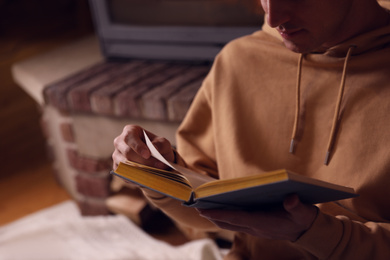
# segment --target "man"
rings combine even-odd
[[[235,231],[234,242],[227,259],[390,259],[390,58],[390,14],[374,0],[260,0],[266,15],[266,23],[261,31],[234,41],[227,45],[217,57],[177,135],[178,153],[172,150],[167,140],[148,133],[154,144],[166,159],[177,162],[204,174],[223,179],[285,168],[300,174],[354,188],[360,194],[358,198],[316,205],[304,205],[293,195],[286,198],[281,209],[270,211],[258,211],[195,210],[183,207],[178,202],[148,190],[143,191],[149,199],[190,232],[216,232],[220,228]],[[137,126],[126,126],[122,134],[115,139],[114,166],[126,159],[161,167],[151,156],[143,141],[141,128]]]

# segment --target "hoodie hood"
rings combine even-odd
[[[350,39],[326,50],[320,53],[313,53],[316,57],[320,56],[334,58],[344,58],[344,64],[342,74],[340,81],[339,93],[336,101],[335,102],[335,108],[331,131],[329,136],[329,140],[326,149],[324,164],[328,165],[333,149],[334,142],[340,120],[340,108],[343,98],[347,75],[348,63],[352,56],[358,55],[390,46],[390,23],[388,25]],[[299,126],[299,122],[301,106],[301,83],[303,60],[306,54],[300,54],[297,66],[296,95],[296,109],[290,147],[290,153],[294,153],[295,147],[297,144],[297,130]],[[262,30],[283,42],[282,38],[276,29],[270,27],[266,21],[266,15]],[[390,1],[383,1],[378,2],[387,9],[390,7]]]

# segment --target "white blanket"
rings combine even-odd
[[[164,242],[157,240],[150,236],[124,216],[119,215],[115,216],[81,217],[74,202],[68,201],[28,216],[0,228],[0,260],[84,260],[160,260],[219,260],[223,258],[223,254],[212,240],[206,239],[189,242],[181,246],[174,247]]]

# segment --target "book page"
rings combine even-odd
[[[169,167],[179,172],[185,176],[191,184],[194,189],[203,184],[210,181],[217,180],[213,178],[212,177],[194,172],[189,169],[177,164],[170,162],[167,161],[158,151],[154,146],[151,141],[147,135],[145,131],[143,131],[146,143],[150,151],[152,156]]]
[[[169,167],[174,169],[174,167],[162,156],[154,146],[151,141],[147,135],[145,131],[143,131],[144,136],[146,143],[146,144],[150,151],[152,156]]]

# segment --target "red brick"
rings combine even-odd
[[[108,173],[112,166],[111,158],[103,159],[93,158],[80,155],[76,150],[72,149],[68,149],[67,152],[68,160],[71,166],[75,169],[82,172],[93,173],[95,173],[105,171]]]
[[[84,174],[80,173],[75,177],[76,179],[76,187],[78,192],[82,194],[90,197],[103,198],[107,198],[110,194],[110,176],[100,177],[93,176],[89,174]]]
[[[106,206],[105,201],[106,200],[93,200],[89,199],[85,198],[87,199],[82,199],[78,201],[77,201],[80,211],[81,215],[86,216],[91,216],[106,215],[110,215],[110,213]]]
[[[193,100],[193,99],[201,85],[203,80],[197,80],[199,81],[195,81],[188,85],[182,88],[176,93],[171,97],[168,99],[167,104],[168,117],[170,121],[177,122],[181,122],[184,118]]]
[[[70,110],[81,112],[90,112],[92,111],[91,107],[90,96],[93,91],[95,91],[109,83],[113,79],[117,77],[122,75],[124,76],[130,73],[134,67],[133,63],[117,63],[117,65],[105,71],[105,73],[100,73],[95,75],[88,80],[78,84],[68,92],[67,97]]]
[[[184,71],[180,74],[164,82],[157,87],[152,89],[144,94],[140,100],[143,118],[147,119],[156,120],[168,120],[168,115],[166,105],[167,100],[181,89],[189,84],[194,81],[201,80],[204,78],[209,69],[208,65],[203,67],[192,67]],[[185,109],[184,113],[187,111]]]
[[[114,99],[114,105],[115,115],[128,117],[135,118],[141,118],[142,114],[141,109],[139,104],[139,100],[142,96],[144,94],[153,88],[162,84],[174,76],[179,74],[187,68],[186,66],[182,65],[167,65],[157,73],[151,77],[146,78],[140,81],[135,84],[130,85],[125,89],[116,95]]]
[[[74,133],[73,129],[73,125],[70,123],[61,123],[60,126],[60,130],[62,137],[63,140],[67,142],[74,143],[75,141]]]
[[[54,106],[61,111],[69,111],[69,106],[68,101],[66,97],[69,92],[74,88],[88,80],[95,75],[101,74],[115,66],[116,66],[116,63],[104,62],[106,63],[100,63],[81,71],[76,74],[66,78],[65,79],[48,86],[44,89],[44,93],[45,103],[50,104]]]
[[[160,69],[165,66],[162,64],[148,63],[144,62],[136,61],[132,61],[133,65],[136,62],[137,66],[133,72],[127,75],[122,77],[118,77],[110,80],[110,82],[106,84],[101,88],[93,92],[90,97],[92,110],[97,114],[106,115],[114,115],[114,109],[113,98],[124,89],[128,87],[126,86],[132,85],[146,77],[149,77]]]

